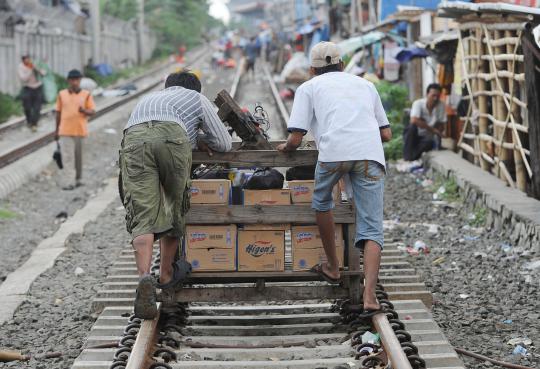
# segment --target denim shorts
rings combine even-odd
[[[385,167],[376,161],[364,160],[356,161],[322,162],[317,163],[315,174],[315,185],[312,204],[312,208],[318,211],[329,211],[335,206],[332,197],[332,190],[343,175],[349,174],[353,190],[356,215],[356,230],[355,243],[357,247],[363,248],[365,241],[370,240],[375,241],[382,249],[384,240],[383,231],[383,202],[385,171]]]

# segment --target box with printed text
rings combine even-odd
[[[311,204],[313,196],[314,186],[314,180],[294,180],[287,182],[289,188],[291,192],[291,202],[294,204]],[[332,194],[335,203],[341,202],[341,192],[340,188],[339,183],[334,186]]]
[[[231,181],[222,179],[199,179],[197,180],[192,180],[191,189],[191,204],[229,204],[231,188]]]
[[[292,248],[293,270],[298,271],[309,269],[317,263],[326,262],[326,257],[317,225],[311,225],[309,226],[294,226],[291,228]],[[342,227],[341,225],[336,225],[336,244],[338,259],[340,267],[343,266],[344,252],[344,245]]]
[[[191,263],[194,272],[201,271],[232,271],[236,270],[236,247],[237,229],[236,225],[226,225],[222,226],[186,226],[185,242],[185,250],[186,260]]]
[[[238,233],[238,271],[283,271],[285,259],[285,232],[273,230],[265,231],[252,231],[240,230]]]
[[[290,194],[290,190],[286,189],[274,189],[270,190],[244,190],[244,205],[291,205]]]

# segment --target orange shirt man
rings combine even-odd
[[[60,136],[64,137],[68,137],[73,141],[74,145],[76,180],[75,184],[64,188],[67,190],[71,190],[82,185],[82,144],[84,137],[88,137],[88,128],[87,130],[88,117],[95,114],[95,104],[90,91],[80,89],[82,74],[79,70],[71,70],[68,74],[67,78],[69,87],[59,92],[56,103],[56,141]]]

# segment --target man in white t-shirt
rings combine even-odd
[[[318,161],[315,173],[315,186],[312,206],[316,211],[317,222],[328,262],[316,265],[311,269],[330,283],[341,283],[335,241],[335,226],[332,211],[334,204],[332,198],[332,189],[342,176],[348,174],[352,183],[357,222],[356,229],[355,246],[363,249],[365,282],[363,295],[364,317],[369,317],[380,311],[380,306],[376,298],[375,291],[379,268],[381,251],[383,244],[383,200],[385,169],[385,160],[382,142],[391,140],[391,130],[379,96],[373,84],[362,78],[344,72],[339,49],[333,42],[321,42],[312,48],[310,73],[315,77],[300,86],[296,92],[288,127],[290,133],[287,142],[276,148],[281,151],[294,151],[299,147],[305,134],[310,131],[315,138],[319,152]]]
[[[415,160],[419,159],[422,153],[429,151],[440,146],[440,138],[444,137],[444,130],[447,119],[444,103],[439,99],[443,88],[438,84],[434,83],[427,86],[426,97],[415,101],[411,107],[410,116],[410,124],[407,128],[404,134],[404,160]]]

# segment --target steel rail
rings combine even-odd
[[[151,351],[154,349],[157,336],[157,327],[160,315],[161,302],[157,304],[158,311],[157,317],[152,320],[143,320],[140,328],[137,334],[137,337],[133,346],[127,362],[126,369],[142,369],[149,366],[151,362],[153,352]]]
[[[238,86],[240,82],[241,78],[244,73],[245,69],[245,64],[246,60],[243,56],[238,64],[231,88],[230,94],[233,99],[234,99],[238,91]]]
[[[0,168],[4,167],[29,154],[54,141],[55,136],[55,132],[50,132],[36,139],[26,143],[0,156]],[[158,78],[157,80],[131,94],[130,94],[119,100],[106,105],[96,111],[96,114],[89,120],[94,120],[119,107],[125,104],[158,86],[162,80]],[[208,52],[208,49],[203,49],[194,56],[188,65],[190,65]],[[138,77],[139,80],[148,77],[152,74],[157,73],[161,70],[171,66],[172,64],[165,67],[142,76]]]
[[[266,78],[270,86],[271,91],[281,117],[283,126],[286,128],[289,120],[289,113],[280,95],[275,82],[273,79],[271,74],[266,63],[263,66],[263,70]]]
[[[388,320],[386,315],[381,313],[373,316],[372,321],[377,332],[379,333],[382,344],[393,369],[413,369],[407,357],[401,347],[400,343],[395,334]]]

